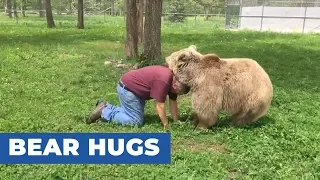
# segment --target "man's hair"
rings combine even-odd
[[[188,94],[191,88],[189,86],[182,83],[174,76],[173,79],[173,83],[177,84],[176,85],[176,89],[179,93],[184,94]]]
[[[177,76],[173,76],[173,83],[178,83],[177,88],[177,89],[180,93],[185,94],[189,93],[190,89],[190,87],[181,83],[176,77]],[[159,65],[167,68],[169,68],[169,67],[168,63],[164,63]]]

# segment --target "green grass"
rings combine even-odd
[[[176,50],[195,44],[202,53],[214,52],[222,57],[248,57],[257,60],[269,74],[274,86],[274,97],[271,108],[267,115],[254,124],[243,128],[230,127],[228,117],[221,115],[217,126],[207,133],[194,131],[190,124],[172,125],[172,164],[168,165],[0,165],[1,179],[162,179],[227,179],[232,176],[242,179],[320,179],[320,173],[320,35],[286,34],[252,32],[246,31],[232,32],[218,29],[213,26],[200,26],[166,23],[162,27],[162,53],[164,57]],[[162,132],[160,121],[155,110],[155,104],[151,101],[147,103],[145,125],[140,128],[124,127],[112,124],[102,123],[87,125],[84,120],[92,109],[97,98],[103,97],[112,103],[119,104],[116,94],[116,83],[124,70],[103,66],[104,61],[112,59],[119,60],[123,58],[124,52],[125,26],[123,18],[86,17],[86,30],[76,30],[76,17],[56,17],[56,24],[62,24],[55,29],[47,29],[44,19],[32,16],[14,21],[0,16],[0,104],[0,131],[5,132]],[[179,111],[182,120],[188,120],[191,105],[189,96],[179,97]]]

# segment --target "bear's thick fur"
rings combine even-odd
[[[192,108],[194,112],[194,117],[193,122],[196,127],[206,129],[215,125],[218,112],[222,110],[232,115],[232,125],[241,125],[255,122],[261,117],[265,115],[269,108],[272,100],[273,93],[273,89],[271,81],[268,75],[262,67],[254,60],[246,58],[232,58],[224,59],[219,57],[215,54],[207,54],[203,55],[197,51],[195,46],[191,44],[188,48],[177,51],[166,57],[166,62],[177,78],[180,82],[190,87],[192,104]]]

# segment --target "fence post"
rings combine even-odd
[[[239,0],[239,7],[240,11],[239,9],[239,15],[242,16],[242,0]],[[238,30],[240,26],[239,24],[241,24],[241,17],[238,16],[238,22],[237,26]]]
[[[304,33],[305,27],[306,16],[307,10],[307,5],[304,1],[305,9],[304,15],[303,28],[302,33]]]
[[[227,29],[227,21],[228,15],[227,17],[228,11],[227,13],[228,9],[228,0],[226,0],[225,7],[225,29]]]
[[[261,21],[260,32],[262,29],[263,23],[264,9],[265,4],[265,0],[263,0],[262,11]]]
[[[195,14],[195,27],[196,25],[196,18],[197,16]]]

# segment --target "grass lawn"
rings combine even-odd
[[[274,97],[270,111],[255,124],[241,128],[230,127],[228,117],[221,114],[217,125],[209,132],[192,131],[192,126],[188,124],[178,125],[171,125],[172,147],[172,164],[168,165],[0,165],[1,179],[130,179],[226,179],[234,177],[241,179],[320,179],[320,35],[285,34],[252,32],[243,31],[239,32],[224,31],[216,28],[213,20],[211,25],[201,26],[164,23],[162,31],[163,58],[176,50],[195,44],[202,53],[215,53],[222,57],[248,57],[257,60],[269,74],[274,86]],[[57,29],[46,29],[46,20],[36,17],[19,18],[18,23],[1,15],[0,20],[0,131],[5,132],[162,132],[161,124],[155,109],[155,103],[151,101],[147,103],[145,125],[141,128],[122,127],[114,124],[100,123],[89,125],[84,123],[88,113],[92,110],[97,98],[102,97],[112,103],[119,104],[116,94],[116,87],[119,77],[127,70],[104,66],[105,60],[121,60],[124,54],[125,24],[122,18],[86,17],[86,30],[76,30],[76,17],[55,17]],[[189,95],[179,98],[179,108],[181,120],[188,120],[191,109]]]

